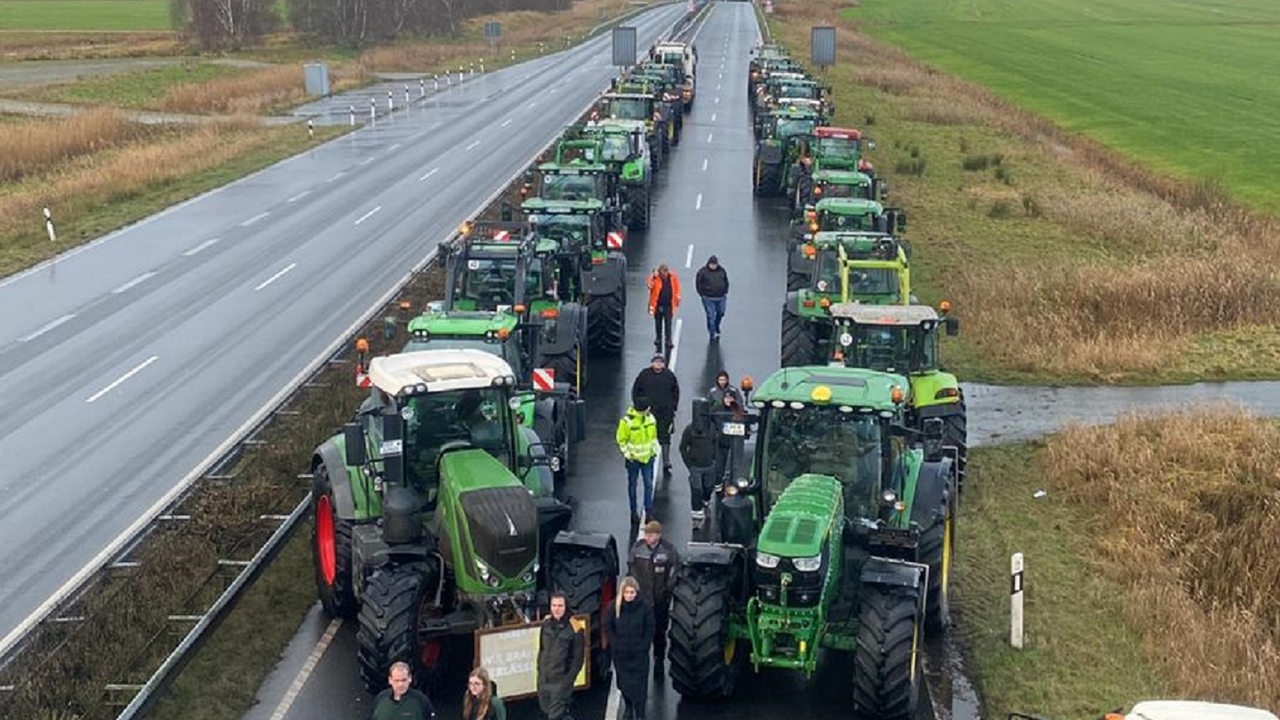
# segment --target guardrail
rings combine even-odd
[[[140,518],[140,529],[111,551],[101,556],[101,560],[66,596],[48,606],[43,618],[0,656],[0,671],[9,668],[50,623],[88,625],[89,617],[76,614],[76,605],[113,573],[138,568],[138,563],[128,559],[165,523],[191,519],[175,512],[199,493],[206,483],[224,483],[234,478],[221,472],[234,467],[247,449],[262,444],[256,438],[279,416],[297,413],[286,409],[306,390],[316,386],[315,380],[334,364],[345,363],[356,338],[385,314],[393,299],[436,263],[438,249],[432,249],[367,312],[255,415],[206,462],[194,472],[149,513]],[[112,683],[103,688],[107,695],[118,694],[128,698],[116,719],[131,720],[142,717],[210,634],[219,625],[244,590],[248,588],[288,540],[307,511],[311,500],[308,491],[287,515],[258,517],[279,523],[249,560],[220,559],[195,594],[207,591],[211,583],[225,576],[226,567],[239,570],[201,613],[169,617],[170,621],[195,623],[142,684]],[[493,205],[522,177],[523,169],[477,205],[473,218]],[[0,686],[0,709],[21,689],[15,685]],[[531,155],[530,165],[550,150],[559,139],[558,134]],[[71,640],[65,639],[41,649],[45,658],[53,656]],[[657,3],[638,9],[641,13],[669,3]],[[454,231],[443,242],[455,243],[460,235]],[[686,14],[681,21],[692,19]]]

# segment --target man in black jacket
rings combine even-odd
[[[692,402],[692,420],[683,431],[679,447],[682,458],[690,473],[691,518],[695,525],[700,525],[705,519],[705,509],[710,501],[716,482],[714,472],[716,453],[716,432],[711,420],[708,400],[704,398],[695,398]]]
[[[574,682],[582,668],[585,655],[585,642],[583,632],[568,615],[566,595],[562,592],[554,592],[550,600],[550,615],[543,623],[540,633],[540,643],[538,655],[537,678],[539,705],[548,720],[573,720],[569,713],[569,702],[573,692]]]
[[[680,390],[677,378],[666,366],[666,358],[660,354],[656,354],[652,357],[650,367],[641,371],[634,380],[631,393],[633,405],[641,398],[647,399],[651,411],[657,423],[657,435],[662,454],[664,476],[670,476],[672,467],[670,449],[671,435],[674,428],[674,418],[679,401]]]
[[[707,328],[711,340],[718,340],[721,333],[720,325],[727,309],[727,296],[729,289],[729,280],[725,268],[719,264],[717,256],[711,255],[706,264],[697,271],[695,284],[697,292],[701,298],[706,316]]]
[[[680,560],[679,555],[673,544],[662,538],[662,525],[656,521],[651,521],[643,526],[643,537],[632,546],[629,553],[628,574],[638,581],[641,594],[653,608],[655,622],[654,629],[654,670],[656,676],[663,672],[663,658],[665,654],[670,616],[671,594]]]

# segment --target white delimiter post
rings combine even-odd
[[[1011,628],[1010,641],[1013,648],[1023,649],[1023,631],[1024,609],[1023,605],[1024,583],[1024,558],[1021,552],[1011,555]]]

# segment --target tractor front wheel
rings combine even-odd
[[[921,535],[919,549],[919,560],[929,566],[929,583],[926,607],[926,627],[929,632],[940,632],[949,625],[949,586],[954,550],[954,504],[949,504],[945,518],[924,531]]]
[[[962,402],[956,405],[956,411],[941,416],[944,422],[943,442],[944,446],[954,446],[957,450],[957,463],[958,485],[959,491],[963,493],[966,476],[967,448],[967,414],[965,404]]]
[[[766,196],[770,197],[778,195],[781,189],[781,168],[779,164],[773,163],[765,163],[760,160],[756,160],[755,167],[755,195],[760,196]]]
[[[675,690],[685,697],[696,699],[723,699],[732,695],[743,659],[749,652],[749,647],[738,647],[738,640],[731,632],[731,568],[717,566],[685,566],[677,577],[672,592],[671,623],[669,638],[670,676]]]
[[[814,332],[815,324],[796,314],[784,309],[782,314],[781,333],[780,363],[782,367],[799,366],[818,364],[825,364],[825,360],[817,357],[818,352],[817,339]]]
[[[588,336],[591,349],[601,354],[615,356],[621,354],[625,332],[625,288],[620,288],[609,294],[590,296],[587,301],[588,319]]]
[[[905,720],[915,717],[922,671],[919,665],[919,655],[922,650],[923,631],[916,592],[907,588],[864,585],[854,660],[853,697],[857,712],[877,720]]]
[[[582,359],[581,347],[575,343],[566,352],[542,357],[542,367],[553,370],[556,383],[567,383],[573,388],[576,394],[581,395],[582,391],[581,384],[584,379],[581,373],[582,367],[581,363]]]
[[[811,277],[809,272],[800,270],[797,266],[798,261],[796,257],[798,249],[793,249],[788,252],[787,261],[786,292],[794,292],[810,287]],[[808,261],[811,265],[813,261]]]
[[[357,659],[360,672],[367,689],[373,694],[386,688],[388,670],[392,664],[399,661],[407,662],[423,687],[438,683],[445,654],[439,651],[438,641],[422,643],[418,635],[420,620],[440,610],[428,606],[440,579],[440,569],[435,562],[415,562],[384,565],[374,572],[363,591],[357,631]]]
[[[626,214],[625,225],[632,230],[645,230],[649,225],[651,202],[651,197],[648,183],[641,187],[636,187],[627,191]]]
[[[360,608],[354,590],[352,571],[352,551],[353,521],[339,516],[334,497],[332,483],[324,462],[319,462],[312,471],[312,511],[313,525],[312,546],[317,592],[323,608],[331,618],[353,618]]]
[[[617,588],[618,562],[616,545],[611,542],[605,549],[568,545],[552,545],[550,576],[553,589],[566,593],[566,605],[571,615],[587,615],[590,619],[589,625],[591,648],[591,675],[593,684],[608,679],[611,668],[611,661],[604,633],[605,612],[612,612]]]

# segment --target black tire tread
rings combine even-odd
[[[334,504],[332,486],[325,463],[319,462],[313,470],[312,527],[311,548],[317,593],[323,608],[331,618],[353,619],[359,611],[359,604],[356,597],[352,575],[353,543],[353,521],[340,517]],[[318,524],[316,518],[318,498],[323,495],[329,495],[334,512],[334,519],[336,572],[334,584],[330,586],[324,581],[320,568],[317,539]]]
[[[854,657],[853,698],[857,712],[877,720],[906,720],[914,716],[921,675],[920,667],[912,668],[912,645],[917,629],[917,599],[912,590],[863,586],[860,614],[860,625]]]
[[[621,288],[610,294],[606,295],[590,296],[587,301],[588,321],[588,340],[592,351],[599,354],[615,356],[621,354],[625,335],[625,289]]]
[[[611,580],[616,584],[618,571],[615,548],[613,559],[605,552],[595,551],[585,548],[570,547],[564,548],[553,545],[551,556],[551,576],[552,589],[564,592],[569,613],[573,615],[588,615],[591,619],[589,627],[591,644],[591,676],[598,679],[609,672],[610,661],[603,643],[604,631],[602,602],[604,585]]]
[[[800,316],[783,309],[781,327],[780,362],[781,367],[789,367],[819,364],[826,364],[823,360],[817,357],[818,347],[811,323]]]
[[[729,634],[730,574],[726,568],[686,566],[678,576],[672,591],[671,621],[668,654],[670,665],[670,675],[674,689],[685,697],[699,699],[720,699],[729,697],[733,692],[741,665],[736,658],[741,658],[744,650],[740,647],[734,662],[724,663],[724,648]]]
[[[417,634],[417,623],[423,594],[428,584],[433,565],[426,563],[388,564],[374,571],[364,589],[357,627],[357,658],[360,674],[369,692],[376,693],[385,688],[388,669],[396,661],[408,661],[416,676],[422,677]]]

